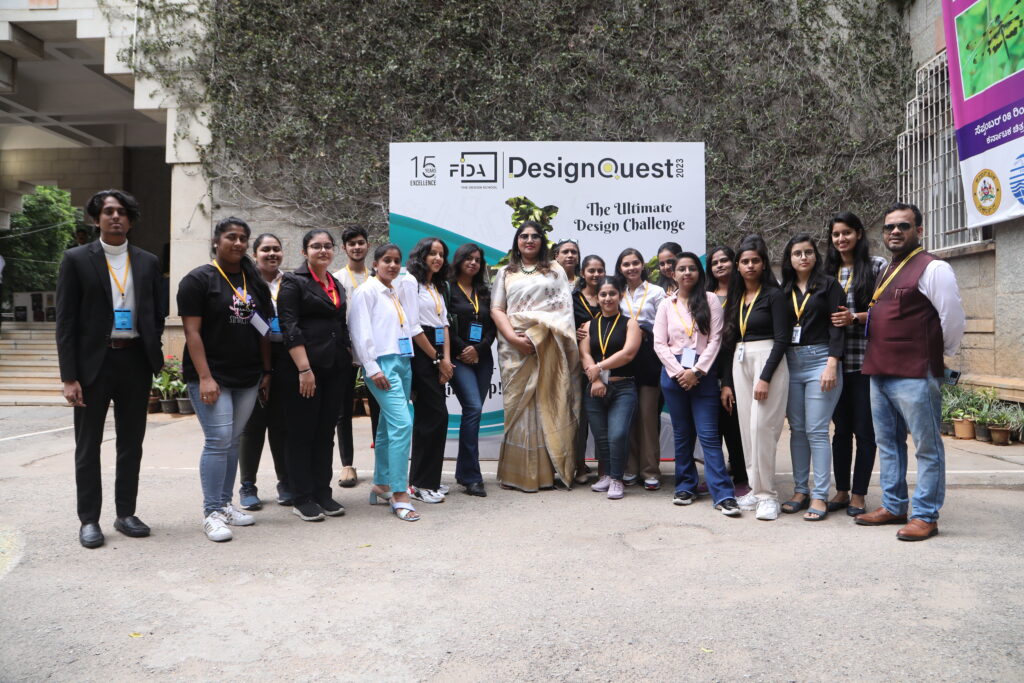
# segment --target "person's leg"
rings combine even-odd
[[[463,485],[482,482],[479,465],[479,428],[482,409],[482,398],[479,387],[478,374],[481,370],[478,366],[455,361],[453,365],[453,375],[450,384],[461,406],[462,411],[460,425],[458,450],[455,475],[456,482]]]
[[[286,398],[288,424],[286,456],[289,483],[294,505],[298,505],[313,501],[314,478],[311,467],[311,456],[314,446],[314,437],[321,403],[319,390],[315,391],[312,397],[306,398],[300,395],[297,368],[290,362],[277,369],[275,373],[275,379]],[[315,380],[318,386],[321,380],[314,371]]]
[[[267,425],[266,430],[278,483],[285,491],[290,492],[289,478],[287,468],[287,441],[288,427],[287,408],[288,402],[287,397],[275,387],[272,387],[265,409]]]
[[[834,428],[834,435],[832,440],[833,470],[837,493],[837,499],[845,500],[845,496],[850,490],[850,474],[852,462],[852,453],[855,416],[856,407],[854,395],[857,390],[855,377],[865,377],[857,373],[849,373],[844,378],[844,383],[832,417]]]
[[[746,357],[741,361],[734,356],[732,372],[735,403],[733,411],[736,414],[745,461],[746,477],[753,494],[756,488],[755,483],[759,469],[754,448],[755,433],[752,427],[754,423],[753,410],[753,388],[755,380]]]
[[[99,523],[102,503],[102,487],[100,454],[105,422],[111,398],[108,384],[112,379],[105,371],[110,366],[105,362],[97,379],[91,384],[82,387],[83,401],[86,407],[77,407],[73,409],[75,441],[75,468],[77,495],[77,511],[81,524]],[[107,351],[109,356],[113,351]]]
[[[940,510],[944,502],[945,486],[945,455],[939,427],[941,411],[941,382],[935,378],[920,379],[900,378],[890,378],[891,385],[889,395],[904,418],[914,441],[917,466],[917,476],[913,501],[911,518],[931,523],[937,522]]]
[[[259,385],[257,384],[252,387],[226,390],[222,388],[222,391],[229,391],[232,395],[231,439],[227,454],[227,466],[222,487],[222,508],[231,504],[234,484],[238,465],[241,435],[256,403]]]
[[[778,495],[774,487],[774,475],[776,463],[776,451],[784,424],[790,380],[787,360],[782,359],[772,377],[767,398],[760,401],[753,401],[754,407],[752,413],[752,431],[758,463],[758,497],[777,501]],[[749,371],[755,382],[770,354],[770,343],[764,343],[759,351],[750,354],[751,360],[756,363]]]
[[[111,394],[113,399],[116,435],[116,454],[115,504],[117,518],[135,515],[142,454],[148,411],[148,398],[152,385],[152,372],[140,345],[113,353],[115,376]]]
[[[376,436],[376,464],[374,483],[379,486],[390,488],[391,492],[404,493],[408,487],[409,454],[412,436],[413,408],[409,401],[412,382],[412,373],[408,360],[396,355],[380,357],[378,362],[384,375],[392,386],[387,392],[374,386],[370,389],[380,408],[380,419]]]
[[[856,459],[854,464],[853,479],[851,491],[855,498],[866,496],[875,460],[876,450],[875,436],[871,413],[870,378],[859,373],[849,373],[844,375],[844,381],[852,385],[851,410],[853,417],[853,431],[856,436]],[[854,500],[860,503],[859,507],[864,507],[863,500]],[[848,392],[844,385],[844,393]]]
[[[726,467],[724,454],[721,449],[721,439],[717,423],[720,406],[720,395],[717,375],[713,372],[702,379],[697,386],[690,390],[690,409],[692,420],[703,451],[705,479],[714,504],[717,504],[728,498],[735,498],[735,491]]]
[[[355,384],[357,376],[356,372],[346,373],[347,380],[340,389],[341,393],[339,413],[336,426],[338,449],[342,467],[352,466],[353,462],[354,451],[352,425]]]
[[[334,420],[342,411],[341,405],[347,387],[351,386],[350,363],[346,361],[342,367],[324,368],[317,374],[318,380],[317,391],[322,395],[319,410],[319,418],[315,427],[313,451],[311,455],[311,468],[314,479],[313,486],[314,499],[319,503],[332,500],[332,490],[331,486],[335,428]]]
[[[583,394],[583,406],[588,415],[588,423],[594,434],[595,442],[595,449],[599,463],[605,473],[611,476],[610,468],[610,446],[608,430],[607,399],[591,395],[589,383]],[[619,472],[620,480],[623,474]]]
[[[605,430],[607,446],[607,458],[606,471],[610,478],[621,481],[623,475],[628,452],[630,427],[635,416],[638,398],[635,382],[631,380],[623,380],[612,384],[614,388],[607,410]]]
[[[409,480],[412,486],[436,491],[440,484],[444,448],[447,435],[448,416],[444,384],[440,383],[437,367],[427,355],[417,348],[416,355],[412,360],[412,388],[415,393],[415,413],[412,435],[412,455],[410,465]]]
[[[589,428],[587,410],[581,406],[581,409],[578,411],[579,415],[578,425],[575,442],[575,467],[576,477],[580,477],[580,483],[585,481],[588,470],[585,459],[586,450]],[[582,388],[581,395],[581,401],[584,392],[588,390],[589,384],[585,376],[580,378]]]
[[[790,376],[786,415],[791,431],[790,448],[793,474],[794,490],[793,500],[800,504],[810,493],[808,485],[810,474],[810,448],[807,435],[806,410],[806,397],[808,386],[815,381],[811,378],[813,374],[799,348],[787,351],[787,361],[790,372]],[[788,504],[785,509],[791,509]]]
[[[204,446],[201,454],[199,470],[203,497],[203,516],[219,511],[223,508],[223,489],[228,467],[228,454],[230,450],[232,438],[233,398],[232,393],[222,387],[217,401],[211,405],[204,404],[200,397],[199,382],[188,382],[188,390],[196,415],[204,434]]]
[[[675,469],[674,490],[677,494],[686,492],[696,494],[698,474],[693,455],[695,441],[691,438],[694,431],[693,418],[691,411],[689,392],[683,390],[674,379],[670,377],[663,370],[661,378],[661,391],[669,411],[673,430],[675,453]]]
[[[880,484],[882,491],[882,505],[889,513],[899,516],[905,515],[909,504],[906,479],[907,459],[906,424],[890,394],[890,384],[899,379],[885,376],[871,376],[871,393],[872,419],[875,431],[879,455],[880,473]]]
[[[748,481],[742,439],[736,410],[726,411],[719,400],[719,428],[728,453],[730,471],[733,481],[736,486],[746,485]]]
[[[811,375],[818,378],[805,385],[805,425],[811,460],[813,467],[813,488],[811,492],[811,499],[823,503],[811,506],[824,511],[830,488],[832,455],[829,438],[829,425],[842,388],[843,376],[841,367],[838,368],[836,387],[826,392],[821,390],[820,378],[825,369],[828,357],[827,347],[822,347],[815,355],[814,368]]]
[[[371,391],[368,396],[368,401],[370,410],[371,428],[371,434],[375,436],[377,434],[380,414],[380,406],[374,394]]]
[[[239,477],[243,488],[248,484],[255,484],[265,441],[268,419],[268,407],[262,404],[257,400],[243,431],[240,441],[239,456]]]
[[[659,386],[642,386],[639,392],[641,409],[636,420],[641,426],[640,438],[641,454],[640,458],[641,470],[639,474],[643,479],[660,479],[660,460],[661,456],[660,433],[661,425],[660,408],[661,394]]]

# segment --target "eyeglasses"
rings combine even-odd
[[[528,234],[524,233],[519,235],[519,239],[525,241],[539,241],[541,238],[541,236],[536,234]]]
[[[886,224],[883,227],[883,232],[889,233],[896,229],[900,230],[902,232],[906,232],[910,231],[913,227],[911,223],[907,222],[898,222],[900,223]]]
[[[317,243],[308,245],[307,250],[312,251],[329,251],[334,249],[334,244],[328,243]]]

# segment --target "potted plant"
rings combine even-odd
[[[178,385],[181,381],[181,374],[180,363],[169,356],[159,374],[154,377],[153,386],[159,393],[159,400],[162,411],[166,413],[178,413],[178,408],[176,397],[178,393]]]
[[[1024,406],[1018,403],[1014,403],[1008,408],[1011,418],[1011,435],[1012,439],[1018,442],[1024,442]]]
[[[952,413],[956,410],[959,405],[961,399],[962,391],[959,386],[952,386],[944,385],[942,389],[941,404],[940,433],[944,435],[953,435]]]
[[[1000,402],[997,397],[997,392],[994,388],[989,387],[980,390],[976,392],[976,400],[974,409],[975,429],[975,439],[986,442],[991,441],[989,426],[992,422]]]
[[[990,422],[988,426],[993,445],[1009,445],[1013,419],[1013,412],[1009,405],[1001,402],[990,413]]]
[[[180,379],[174,381],[175,394],[179,412],[184,415],[189,415],[194,414],[194,408],[188,395],[186,383]]]
[[[975,433],[974,414],[977,408],[977,393],[969,389],[964,389],[960,391],[955,405],[951,410],[950,416],[952,420],[955,439],[974,439]]]

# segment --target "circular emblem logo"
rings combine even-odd
[[[1024,204],[1024,154],[1017,157],[1010,173],[1010,188],[1014,196],[1020,203]]]
[[[973,183],[973,201],[978,212],[985,216],[989,216],[996,212],[999,206],[1001,198],[1001,190],[999,181],[994,172],[988,169],[982,169],[975,177]]]

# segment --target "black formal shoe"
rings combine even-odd
[[[119,517],[115,519],[114,528],[118,531],[127,536],[136,538],[149,536],[152,530],[135,515],[124,517]]]
[[[79,537],[81,545],[86,548],[97,548],[103,545],[105,541],[102,531],[97,523],[86,523],[81,526]]]
[[[482,482],[475,482],[464,485],[466,494],[474,496],[485,497],[487,496],[486,490]]]

